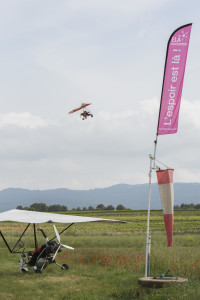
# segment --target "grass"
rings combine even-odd
[[[193,300],[200,299],[200,244],[198,215],[191,213],[175,215],[175,224],[181,221],[189,226],[185,229],[179,226],[174,235],[174,246],[170,248],[166,247],[166,238],[161,214],[158,210],[151,216],[151,234],[152,238],[151,253],[151,276],[158,276],[164,273],[169,269],[173,275],[188,278],[190,283],[181,286],[173,285],[164,289],[152,289],[139,298],[140,292],[137,279],[144,276],[145,254],[145,245],[146,239],[145,232],[146,212],[134,212],[113,212],[111,218],[131,220],[139,226],[135,228],[132,224],[113,224],[89,223],[84,225],[82,230],[82,224],[77,224],[71,227],[62,237],[62,242],[74,247],[75,251],[65,250],[57,256],[57,262],[69,264],[70,270],[64,271],[54,265],[49,265],[41,275],[33,272],[25,274],[18,274],[18,254],[10,255],[2,241],[0,241],[0,259],[1,263],[0,274],[0,299],[32,300],[39,299],[69,300],[90,299],[123,299],[150,299],[171,300],[192,298]],[[13,246],[23,229],[25,224],[5,222],[1,224],[2,231]],[[34,245],[31,229],[26,236],[27,247],[32,249]],[[44,224],[45,230],[52,236],[52,224]],[[108,215],[98,211],[98,215],[107,219]],[[39,235],[39,243],[45,242]],[[89,211],[88,215],[98,216]],[[58,223],[58,228],[62,230],[62,225]],[[192,217],[196,220],[193,225]]]

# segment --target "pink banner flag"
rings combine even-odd
[[[162,91],[161,97],[159,117],[158,122],[157,135],[172,134],[177,132],[178,128],[178,121],[182,90],[187,56],[191,30],[192,24],[187,24],[175,30],[170,37],[168,42],[164,73]]]

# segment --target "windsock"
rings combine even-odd
[[[167,170],[162,170],[156,171],[157,175],[159,190],[161,200],[162,204],[164,219],[167,238],[168,244],[167,242],[168,247],[172,247],[173,233],[174,210],[174,198],[173,177],[173,169],[165,169]]]

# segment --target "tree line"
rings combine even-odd
[[[64,212],[68,211],[68,210],[67,206],[63,205],[56,204],[52,205],[49,206],[44,203],[34,203],[29,206],[31,207],[24,207],[20,205],[16,207],[18,208],[16,209],[25,210],[35,211],[44,212]],[[73,208],[72,207],[72,211],[85,211],[108,210],[112,211],[115,210],[128,210],[121,204],[117,205],[116,209],[113,205],[104,206],[103,204],[98,204],[95,209],[93,206],[92,206],[80,208],[81,207]]]
[[[174,205],[174,209],[200,209],[200,204],[196,204],[190,203],[192,204],[186,204],[182,203],[179,207],[179,205]]]

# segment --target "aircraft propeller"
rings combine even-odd
[[[55,225],[53,225],[54,229],[58,242],[58,247],[54,255],[52,260],[55,260],[55,258],[61,246],[66,248],[69,249],[74,250],[74,248],[63,244],[61,242],[60,236]]]

